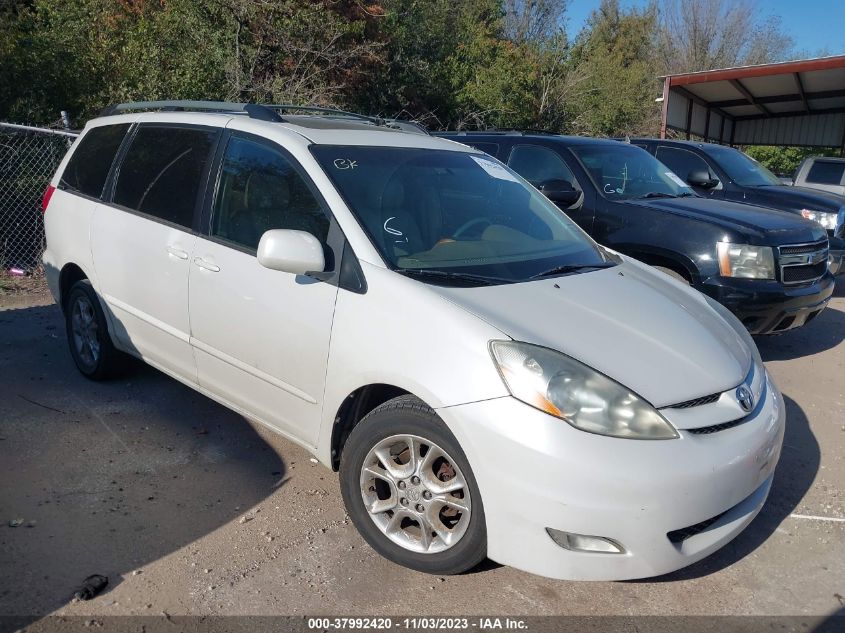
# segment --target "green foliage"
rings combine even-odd
[[[657,111],[654,105],[654,96],[657,91],[655,72],[655,55],[652,43],[652,36],[656,22],[656,12],[652,9],[623,11],[618,0],[602,0],[600,7],[592,13],[586,29],[581,33],[574,46],[570,64],[584,74],[583,88],[574,98],[576,116],[568,125],[573,133],[596,135],[619,135],[647,133],[654,130]]]

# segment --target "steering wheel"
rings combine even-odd
[[[475,226],[480,224],[484,224],[488,226],[492,225],[492,221],[490,219],[483,217],[479,218],[475,218],[468,221],[463,224],[454,231],[453,236],[454,238],[458,239],[466,232],[471,228]]]

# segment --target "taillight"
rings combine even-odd
[[[52,196],[56,188],[50,184],[45,191],[43,195],[42,202],[42,212],[45,213]]]

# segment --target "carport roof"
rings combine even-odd
[[[757,144],[845,147],[845,56],[829,57],[762,65],[740,67],[664,76],[663,105],[661,137],[670,129],[722,143],[750,145]]]

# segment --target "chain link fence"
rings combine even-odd
[[[43,217],[41,208],[43,195],[60,162],[77,135],[73,132],[68,131],[0,123],[0,279],[7,286],[16,279],[28,278],[35,279],[42,277],[41,257],[45,244]]]

